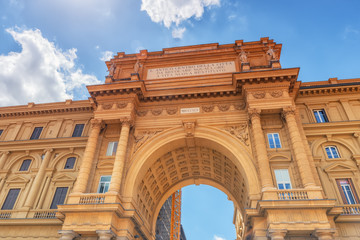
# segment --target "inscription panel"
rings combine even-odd
[[[236,70],[234,61],[230,61],[228,62],[224,62],[212,63],[192,65],[179,66],[160,68],[148,69],[147,75],[147,79],[151,80],[152,79],[172,78],[179,77],[195,76],[202,75],[208,75],[213,74],[226,73],[235,72]]]

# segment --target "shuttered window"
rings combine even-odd
[[[31,160],[29,159],[27,159],[23,161],[21,166],[19,170],[20,171],[28,171],[29,167],[31,163]]]
[[[72,137],[81,137],[84,127],[84,124],[76,124],[73,132]]]
[[[56,190],[53,200],[51,204],[50,209],[57,209],[57,205],[60,205],[64,203],[68,189],[68,187],[57,187]]]
[[[30,140],[39,139],[41,133],[43,129],[43,127],[35,127],[33,132],[30,138]]]
[[[4,210],[9,210],[13,209],[14,206],[20,191],[20,189],[18,188],[16,189],[10,189],[7,196],[1,209]]]

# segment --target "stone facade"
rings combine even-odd
[[[119,53],[107,63],[109,73],[104,84],[87,87],[91,97],[87,100],[8,107],[0,107],[0,239],[122,239],[155,239],[156,220],[161,207],[172,193],[182,187],[194,184],[206,184],[222,190],[234,204],[234,223],[238,239],[274,240],[287,239],[295,240],[306,239],[358,239],[360,235],[359,175],[360,157],[360,79],[339,80],[333,77],[327,81],[303,83],[297,80],[299,68],[280,68],[281,45],[262,37],[260,41],[250,42],[237,41],[233,44],[222,45],[214,44],[169,48],[156,52],[141,51],[137,54]]]

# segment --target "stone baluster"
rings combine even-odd
[[[44,178],[45,172],[51,157],[51,153],[53,152],[53,149],[46,149],[44,158],[41,163],[40,167],[33,182],[31,186],[31,188],[25,202],[24,207],[25,208],[29,209],[33,207],[35,200],[35,199],[39,192],[41,185],[42,182]]]
[[[91,130],[87,143],[83,157],[79,173],[73,189],[73,194],[82,193],[84,193],[86,190],[90,173],[92,166],[98,141],[100,131],[101,127],[102,121],[97,119],[92,119],[91,122]]]
[[[5,164],[10,152],[8,151],[3,151],[0,159],[0,170],[3,170],[3,168]]]
[[[120,136],[116,153],[115,158],[112,174],[111,183],[110,182],[109,192],[114,193],[119,193],[120,189],[123,171],[125,162],[126,152],[128,141],[130,129],[130,122],[128,121],[123,121],[122,123]]]
[[[311,170],[309,160],[306,153],[304,144],[303,143],[295,116],[295,107],[288,107],[284,108],[282,114],[286,121],[289,133],[293,151],[294,151],[295,159],[297,163],[302,181],[304,188],[311,187],[315,187],[315,182],[314,177]]]
[[[270,167],[264,135],[261,125],[260,116],[260,110],[258,109],[249,109],[248,111],[251,122],[252,130],[255,146],[258,164],[262,187],[263,190],[270,189],[274,188],[274,186],[271,174]]]

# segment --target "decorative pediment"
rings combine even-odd
[[[291,157],[284,154],[282,154],[276,153],[278,154],[273,154],[269,156],[269,161],[272,162],[289,162],[291,161]]]
[[[111,160],[104,160],[100,162],[99,162],[97,166],[97,168],[111,168],[112,170],[113,166],[113,162],[115,161]]]
[[[54,180],[52,181],[57,182],[64,182],[75,181],[76,178],[66,174],[60,174],[52,179]]]
[[[342,163],[334,163],[324,168],[324,171],[328,173],[348,172],[354,172],[358,170],[354,167],[350,165]]]
[[[7,181],[7,183],[25,183],[29,182],[29,179],[28,179],[24,177],[20,176],[16,175],[18,176],[10,177]]]

